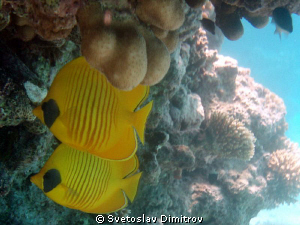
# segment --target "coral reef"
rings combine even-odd
[[[137,16],[144,22],[152,25],[164,30],[175,30],[179,28],[183,24],[184,20],[184,12],[180,0],[166,0],[162,1],[156,0],[144,0],[142,1],[138,1],[136,12]]]
[[[124,14],[122,18],[113,17],[109,10],[102,9],[102,5],[97,2],[92,2],[79,10],[77,16],[82,39],[81,48],[81,52],[92,66],[104,73],[112,85],[123,90],[131,90],[139,84],[149,85],[153,85],[157,83],[164,77],[168,70],[170,65],[170,58],[169,51],[173,51],[177,46],[176,32],[171,32],[163,38],[161,40],[155,37],[153,33],[140,23],[139,25],[131,14]],[[171,21],[171,15],[166,15],[166,18]],[[137,5],[137,13],[140,4],[144,4],[144,1]]]
[[[185,19],[183,23],[174,27],[161,28],[151,22],[143,22],[135,12],[141,1],[106,0],[101,2],[102,13],[95,17],[94,21],[111,25],[117,21],[121,22],[132,21],[133,29],[144,42],[144,59],[149,63],[147,45],[153,45],[145,39],[148,31],[152,40],[162,40],[165,44],[164,49],[168,48],[175,52],[159,60],[164,65],[170,60],[170,68],[148,68],[144,61],[144,76],[149,72],[156,74],[155,69],[167,74],[163,76],[157,76],[157,85],[152,86],[148,101],[154,100],[153,109],[147,123],[144,146],[140,146],[137,152],[143,174],[135,201],[127,207],[126,211],[113,214],[115,216],[152,216],[160,219],[161,215],[203,217],[204,223],[215,224],[246,225],[262,209],[275,207],[281,203],[294,201],[294,196],[300,192],[299,181],[298,147],[284,136],[287,126],[285,119],[286,110],[282,99],[256,82],[251,78],[249,69],[238,67],[237,60],[217,54],[222,42],[222,33],[217,26],[215,36],[204,30],[200,22],[203,16],[215,20],[217,25],[220,17],[236,13],[240,18],[244,16],[257,27],[262,27],[275,7],[285,5],[292,13],[299,13],[300,4],[296,1],[212,1],[214,7],[209,3],[197,8],[189,8],[194,4],[202,1],[188,1],[190,6],[183,1],[175,1],[182,3],[182,10]],[[50,132],[37,121],[30,111],[41,99],[61,67],[79,55],[87,34],[81,27],[72,29],[76,23],[75,16],[83,1],[25,1],[1,1],[0,18],[1,37],[0,48],[0,149],[0,224],[49,224],[94,224],[96,216],[65,208],[46,198],[29,180],[30,176],[40,170],[58,144]],[[16,28],[30,26],[38,36],[32,41],[25,42],[19,39],[12,39],[16,34]],[[174,32],[172,45],[168,46],[162,39]],[[42,17],[40,24],[35,23],[37,16]],[[242,150],[236,146],[241,146],[246,151],[234,152],[231,150]],[[241,34],[233,32],[234,39]],[[106,26],[105,31],[115,33]],[[238,24],[237,15],[233,22]],[[79,26],[83,25],[78,17]],[[93,31],[86,29],[87,33]]]
[[[76,24],[76,20],[75,16],[77,11],[79,8],[81,0],[48,1],[45,0],[41,1],[35,0],[15,1],[11,1],[3,0],[1,12],[4,22],[1,22],[1,24],[7,24],[9,20],[9,14],[15,14],[17,19],[11,22],[16,23],[16,26],[25,28],[34,28],[30,31],[32,38],[27,37],[29,41],[34,37],[33,33],[37,34],[44,39],[49,41],[58,39],[65,38],[69,35],[73,28]],[[26,32],[22,28],[19,32]],[[2,25],[2,28],[5,28],[5,25]]]
[[[293,198],[296,198],[300,192],[300,150],[296,144],[290,143],[287,149],[283,149],[275,151],[269,156],[268,165],[267,180],[269,188],[271,193],[277,196],[276,202],[279,204],[289,200],[292,202],[294,201]]]
[[[196,143],[200,143],[200,148],[204,149],[206,157],[231,158],[236,158],[245,160],[249,160],[253,157],[255,145],[254,144],[256,140],[252,132],[245,127],[244,124],[236,120],[232,117],[227,116],[226,114],[217,112],[213,112],[210,117],[210,118],[203,122],[202,127],[202,132],[201,137],[196,139]]]

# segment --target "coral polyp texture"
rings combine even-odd
[[[160,218],[161,214],[173,216],[202,216],[205,224],[246,225],[262,209],[275,207],[281,203],[291,203],[299,192],[299,148],[284,135],[288,127],[285,120],[286,110],[283,100],[274,93],[256,82],[251,76],[250,69],[240,67],[235,59],[218,54],[225,34],[230,39],[237,39],[244,33],[239,20],[244,16],[254,27],[263,28],[276,7],[286,7],[290,13],[300,13],[300,1],[251,1],[215,0],[211,1],[191,0],[162,1],[124,0],[83,1],[77,0],[38,1],[34,0],[14,1],[2,0],[0,10],[0,199],[0,224],[58,224],[95,224],[95,216],[63,207],[50,200],[36,187],[29,182],[31,175],[39,171],[59,144],[47,128],[42,125],[31,112],[43,98],[59,70],[67,63],[83,54],[92,66],[103,72],[111,82],[123,89],[130,89],[139,84],[151,85],[148,101],[153,101],[153,107],[148,119],[145,132],[145,144],[137,150],[142,175],[135,200],[123,211],[112,214],[117,216],[128,215],[135,217],[143,215]],[[215,27],[215,36],[200,22],[204,18],[211,20],[222,29]],[[168,13],[163,13],[163,9],[168,9]]]
[[[205,150],[207,155],[210,155],[222,158],[236,158],[245,160],[249,160],[253,157],[255,150],[255,143],[256,139],[251,131],[245,127],[243,123],[223,113],[217,112],[213,112],[208,120],[203,122],[205,124],[203,130],[203,147]]]
[[[170,64],[170,54],[168,49],[174,50],[177,45],[176,39],[174,44],[174,37],[167,37],[168,42],[164,45],[164,41],[155,37],[151,30],[136,21],[136,19],[130,14],[124,14],[122,18],[118,18],[108,9],[102,9],[102,5],[97,2],[92,2],[79,10],[77,16],[82,39],[81,48],[81,52],[92,66],[104,73],[112,85],[122,90],[131,90],[139,84],[148,85],[152,85],[156,84],[163,79],[169,68]]]
[[[181,1],[177,0],[139,0],[137,4],[136,12],[138,17],[144,22],[155,26],[161,29],[166,30],[175,30],[179,28],[183,24],[184,20],[184,14],[183,7]]]
[[[293,144],[288,147],[290,148],[278,150],[272,153],[268,161],[268,172],[267,177],[269,188],[273,191],[273,195],[276,199],[278,203],[282,203],[286,199],[290,198],[292,203],[293,198],[296,198],[300,192],[300,150],[296,144]]]

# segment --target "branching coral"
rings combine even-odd
[[[204,121],[204,131],[203,142],[202,144],[204,149],[207,153],[220,158],[236,158],[244,160],[249,160],[253,157],[255,149],[255,144],[256,139],[251,131],[245,127],[243,123],[223,113],[217,112],[213,112],[208,120]]]
[[[268,171],[267,178],[269,187],[273,197],[277,203],[282,203],[285,201],[289,202],[300,193],[300,150],[296,144],[290,146],[290,148],[278,150],[272,153],[269,159],[268,164]]]

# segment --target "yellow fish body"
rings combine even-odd
[[[51,156],[39,173],[31,177],[31,181],[41,189],[45,195],[57,203],[70,208],[80,210],[84,212],[102,214],[117,211],[127,206],[128,203],[127,196],[132,203],[136,194],[141,173],[133,174],[137,171],[139,164],[136,155],[128,160],[124,161],[114,161],[102,159],[87,152],[80,151],[70,147],[65,144],[60,144]]]
[[[149,92],[149,86],[140,85],[130,91],[123,91],[113,87],[107,80],[105,76],[98,71],[90,66],[83,57],[79,57],[64,66],[59,72],[55,78],[46,98],[43,101],[41,105],[34,109],[33,113],[44,123],[48,126],[51,131],[59,140],[68,145],[82,151],[87,151],[102,158],[114,160],[126,160],[135,154],[137,147],[137,132],[142,143],[144,143],[144,134],[145,124],[152,107],[152,102],[148,103],[145,107],[135,112],[136,108],[141,105],[148,96]]]

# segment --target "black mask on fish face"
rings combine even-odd
[[[48,102],[44,102],[42,105],[42,109],[44,114],[44,121],[48,128],[50,129],[50,128],[53,124],[58,116],[60,115],[60,111],[58,106],[55,100],[54,99],[50,99]]]
[[[61,183],[61,179],[60,172],[58,170],[54,169],[50,169],[44,174],[43,179],[43,191],[46,193],[50,191],[55,188],[55,187]]]

